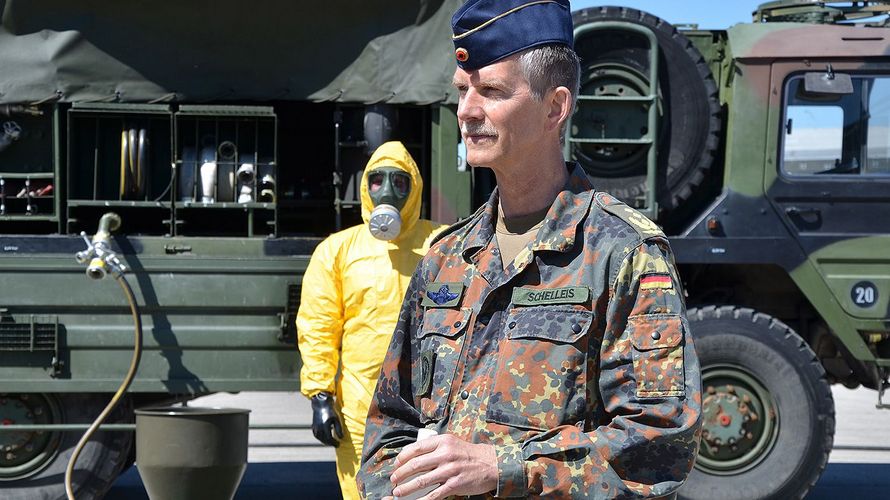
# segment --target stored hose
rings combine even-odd
[[[132,128],[123,130],[121,134],[120,179],[119,200],[135,199],[140,201],[144,196],[146,175],[145,171],[148,167],[147,155],[148,151],[147,134],[145,129],[136,129]]]
[[[66,469],[64,482],[68,500],[75,500],[72,484],[72,477],[76,462],[83,448],[90,438],[118,404],[121,398],[130,385],[138,368],[141,356],[143,331],[139,309],[132,290],[123,273],[117,273],[116,279],[126,296],[134,322],[134,347],[132,359],[128,372],[119,388],[105,408],[90,426],[75,447]]]

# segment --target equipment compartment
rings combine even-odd
[[[98,216],[112,207],[119,212],[125,222],[124,228],[128,233],[161,235],[170,233],[170,205],[172,142],[172,112],[168,105],[146,104],[75,103],[68,112],[68,174],[67,226],[69,233],[92,229]]]
[[[54,166],[55,146],[52,108],[15,106],[2,106],[0,110],[0,228],[6,233],[54,232],[58,230],[57,182]]]
[[[0,231],[4,234],[74,234],[92,231],[97,220],[109,210],[122,216],[121,234],[138,236],[275,237],[319,237],[362,222],[359,188],[363,170],[371,153],[384,141],[401,140],[416,160],[423,176],[429,182],[431,154],[430,110],[421,106],[378,104],[247,101],[223,104],[74,103],[22,109],[9,116],[24,131],[0,153]],[[422,217],[429,217],[430,183],[424,187]],[[7,120],[0,107],[0,126]]]
[[[176,151],[175,168],[175,234],[180,235],[238,235],[243,236],[272,235],[276,233],[275,211],[277,198],[277,119],[272,107],[260,106],[215,106],[182,105],[175,114]]]

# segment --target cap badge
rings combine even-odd
[[[461,47],[455,50],[455,56],[457,60],[461,62],[465,62],[468,60],[469,56],[468,52],[465,48]]]

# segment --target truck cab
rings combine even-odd
[[[834,433],[834,409],[829,384],[875,388],[879,407],[886,407],[883,400],[890,364],[890,203],[890,94],[890,32],[886,24],[887,2],[837,3],[791,1],[762,4],[754,13],[753,21],[714,31],[687,26],[679,30],[646,13],[618,7],[596,7],[575,13],[576,47],[582,61],[582,96],[572,122],[567,153],[588,170],[596,185],[611,191],[658,223],[670,239],[685,287],[690,325],[702,366],[704,430],[696,466],[679,495],[684,498],[802,498],[817,479],[827,461]]]

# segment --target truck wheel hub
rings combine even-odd
[[[715,474],[735,474],[752,467],[766,456],[776,437],[777,424],[776,411],[766,388],[755,379],[740,368],[721,367],[709,370],[703,376],[703,386],[705,393],[703,400],[703,426],[701,450],[697,465]]]
[[[0,481],[21,479],[37,472],[50,463],[57,453],[60,439],[60,434],[40,430],[30,431],[0,431]],[[40,394],[0,394],[0,420],[3,426],[12,425],[29,425],[60,423],[60,409],[51,398]]]

